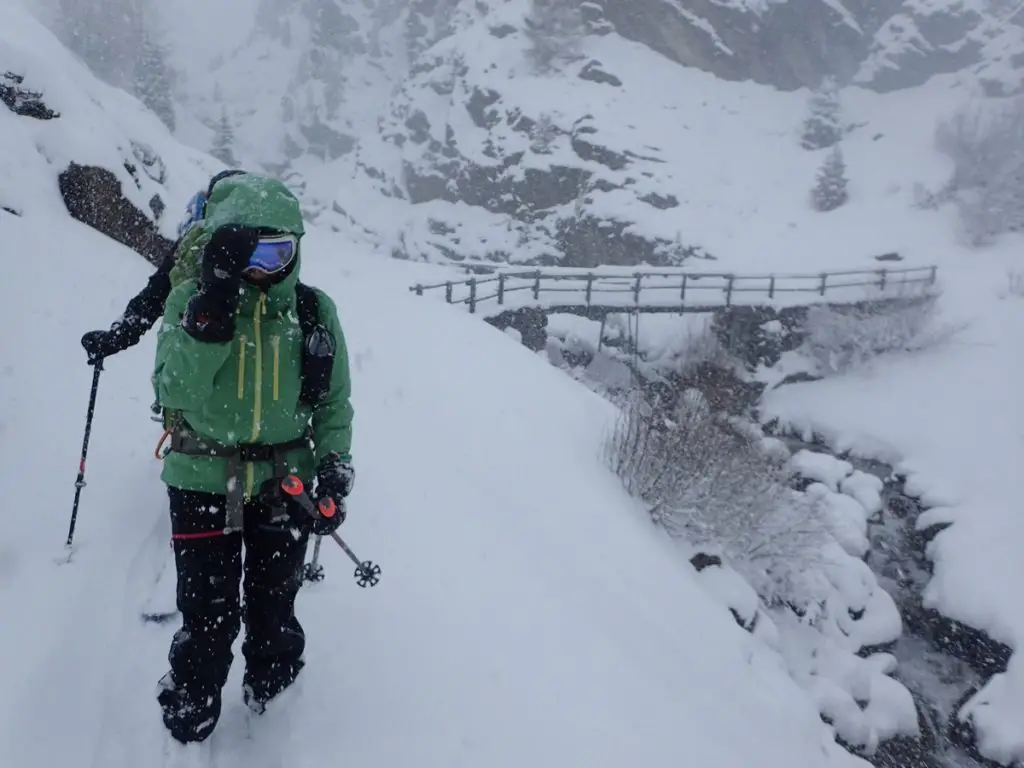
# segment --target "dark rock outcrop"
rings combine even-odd
[[[42,120],[49,120],[59,118],[60,114],[50,109],[43,100],[42,94],[24,87],[24,76],[11,72],[7,72],[0,76],[0,101],[17,115]]]
[[[154,264],[159,263],[174,244],[161,235],[154,224],[123,194],[122,185],[117,176],[108,169],[71,163],[58,179],[60,192],[68,211],[74,218],[134,250]]]

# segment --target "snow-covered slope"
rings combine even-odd
[[[114,175],[125,198],[166,236],[173,238],[182,204],[220,166],[210,157],[182,146],[138,100],[99,81],[20,5],[19,0],[5,2],[0,25],[0,88],[16,86],[49,112],[45,119],[17,113],[0,102],[0,205],[26,215],[36,211],[48,211],[64,207],[58,180],[71,163],[104,169]],[[3,73],[15,76],[6,80]]]
[[[707,765],[819,766],[853,765],[770,651],[734,624],[602,467],[596,454],[611,407],[484,324],[409,296],[389,263],[366,257],[334,258],[335,238],[312,236],[307,277],[336,295],[351,346],[357,419],[355,446],[360,475],[343,532],[357,551],[383,565],[381,585],[362,592],[350,581],[351,566],[333,548],[323,551],[328,581],[303,592],[298,605],[309,636],[308,671],[292,694],[246,737],[236,671],[229,684],[224,724],[211,741],[215,766],[324,765],[326,759],[385,765],[676,765],[691,760]],[[105,322],[144,275],[142,260],[72,221],[32,215],[4,227],[14,253],[34,250],[35,260],[5,260],[1,325],[27,329],[6,339],[8,363],[0,380],[3,415],[0,469],[8,513],[0,517],[0,611],[11,620],[4,631],[5,682],[0,704],[0,763],[24,767],[159,765],[164,750],[154,692],[172,629],[141,625],[137,613],[167,555],[165,498],[151,450],[160,431],[147,414],[152,339],[110,361],[103,374],[74,561],[59,566],[90,374],[76,341],[81,330]],[[48,303],[24,290],[46,274]],[[64,257],[70,243],[89,260]]]
[[[643,46],[614,35],[587,39],[581,60],[569,66],[565,76],[539,76],[528,63],[529,38],[516,26],[516,6],[510,3],[501,17],[478,22],[431,48],[415,75],[394,95],[378,136],[364,137],[353,153],[325,170],[322,178],[335,180],[334,205],[321,220],[406,258],[511,261],[557,261],[573,265],[687,261],[691,269],[744,270],[850,268],[874,264],[872,256],[893,251],[926,263],[955,238],[944,215],[913,210],[915,183],[934,188],[946,181],[946,161],[936,153],[932,139],[936,123],[968,98],[949,77],[920,88],[882,96],[862,89],[847,89],[841,99],[842,121],[852,127],[841,142],[849,179],[850,203],[830,213],[812,212],[808,197],[826,152],[801,149],[800,130],[805,114],[805,94],[785,94],[750,83],[726,83],[705,73],[681,68]]]

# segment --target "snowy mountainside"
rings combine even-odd
[[[226,121],[231,131],[231,151],[237,164],[297,170],[300,183],[306,166],[318,166],[350,151],[356,137],[373,129],[381,101],[408,67],[404,23],[415,17],[416,3],[337,3],[332,0],[304,0],[298,4],[273,0],[214,0],[190,7],[209,21],[209,27],[226,29],[224,39],[209,35],[209,28],[193,40],[193,16],[177,6],[158,6],[173,42],[174,64],[180,75],[177,97],[192,119],[178,134],[184,141],[205,149],[215,145],[221,122]]]
[[[556,41],[565,51],[551,71],[539,73],[531,25],[537,9],[531,0],[501,2],[442,0],[369,5],[353,0],[238,0],[212,0],[200,9],[209,27],[225,29],[222,41],[205,28],[192,37],[193,15],[162,6],[181,76],[179,98],[194,120],[180,120],[179,137],[197,147],[214,147],[222,121],[231,129],[231,161],[280,173],[301,190],[308,214],[386,253],[408,259],[529,263],[678,263],[716,257],[714,268],[730,268],[736,260],[765,266],[779,253],[827,256],[841,268],[871,257],[874,252],[852,252],[835,232],[875,232],[873,250],[880,254],[904,248],[905,220],[917,222],[911,190],[915,182],[933,183],[932,169],[944,163],[932,151],[935,121],[978,93],[1013,93],[1024,18],[998,0],[772,0],[690,3],[605,0],[581,3],[579,22]],[[808,195],[825,156],[799,149],[799,131],[807,112],[806,91],[779,91],[817,83],[827,74],[839,75],[847,134],[842,143],[851,182],[849,206],[826,215],[808,216]],[[875,226],[879,216],[895,222],[900,234]],[[326,20],[331,34],[314,35],[315,20]]]
[[[0,94],[7,88],[12,97],[0,103],[0,206],[26,216],[65,206],[58,180],[71,164],[103,169],[114,176],[125,199],[166,237],[173,237],[183,203],[219,165],[205,154],[183,147],[143,105],[125,92],[102,83],[60,45],[56,38],[18,4],[7,4],[0,27]],[[38,110],[25,110],[16,105],[31,102],[39,105]]]
[[[685,263],[693,269],[849,268],[874,265],[873,256],[897,250],[908,259],[927,264],[952,235],[944,215],[912,209],[914,183],[941,186],[946,166],[929,141],[937,120],[952,111],[964,97],[949,79],[938,79],[921,88],[882,96],[856,87],[842,93],[842,118],[850,127],[842,142],[850,184],[850,203],[825,215],[810,210],[809,193],[826,153],[801,149],[799,135],[807,104],[803,93],[784,94],[752,83],[726,83],[708,74],[678,66],[641,45],[610,35],[586,39],[580,60],[568,65],[564,75],[538,75],[528,63],[528,36],[514,24],[516,9],[509,3],[506,16],[476,24],[424,53],[416,72],[392,97],[379,134],[362,138],[354,151],[317,175],[317,192],[336,188],[334,201],[321,222],[370,240],[386,252],[412,259],[557,262],[570,265],[605,263]]]
[[[917,86],[936,75],[963,71],[981,80],[993,93],[1018,91],[1024,81],[1024,68],[1014,54],[1024,51],[1024,24],[1018,3],[995,0],[758,0],[674,2],[651,0],[598,0],[604,17],[619,34],[643,43],[678,62],[733,80],[748,79],[786,89],[817,85],[825,75],[884,91]]]

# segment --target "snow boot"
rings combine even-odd
[[[199,692],[177,685],[169,671],[159,680],[157,699],[163,711],[163,722],[173,738],[184,744],[203,741],[212,733],[218,721],[221,710],[221,696],[219,691]]]
[[[243,681],[243,699],[248,708],[256,714],[263,714],[268,703],[294,683],[305,662],[300,659],[292,663],[278,666],[273,673],[268,675],[253,675],[247,669]]]

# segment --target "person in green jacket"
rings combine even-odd
[[[168,427],[169,448],[163,457],[162,479],[168,487],[177,582],[177,605],[183,620],[169,648],[170,671],[159,682],[157,697],[166,727],[180,743],[203,741],[214,729],[221,712],[221,695],[232,661],[232,643],[245,621],[243,699],[257,713],[294,681],[304,663],[305,636],[294,610],[309,535],[330,535],[345,519],[345,500],[354,485],[351,449],[353,411],[347,348],[334,303],[325,293],[299,283],[300,242],[305,231],[298,201],[281,182],[246,172],[217,181],[205,203],[203,227],[210,235],[201,252],[198,279],[182,279],[169,295],[158,336],[153,384]],[[333,502],[333,516],[302,517],[273,501],[283,477],[297,476],[319,503]],[[305,334],[299,317],[315,304],[315,328]],[[243,581],[244,601],[239,600],[239,581]]]

